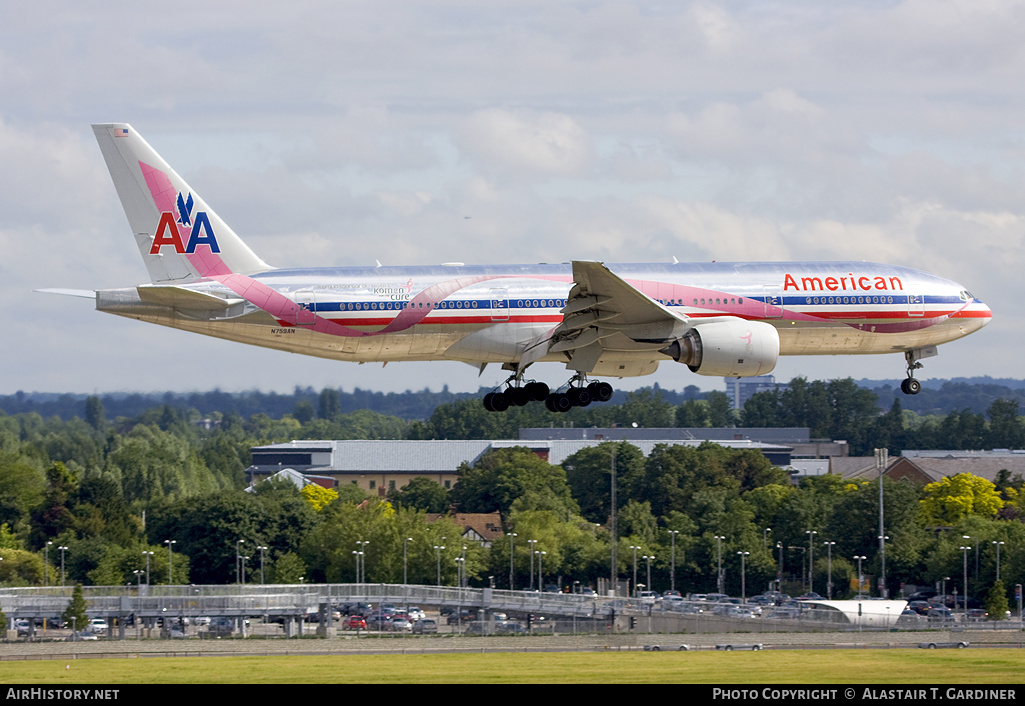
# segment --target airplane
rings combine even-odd
[[[662,362],[681,363],[699,375],[737,377],[765,375],[774,369],[780,355],[903,353],[907,376],[900,386],[905,394],[918,394],[922,384],[913,376],[922,359],[937,355],[937,346],[975,332],[992,320],[991,310],[959,283],[907,267],[861,262],[733,262],[616,264],[580,260],[562,264],[394,266],[275,268],[262,261],[129,124],[111,123],[92,127],[150,277],[151,282],[121,289],[43,291],[93,298],[99,311],[248,344],[343,361],[372,362],[452,360],[484,368],[498,363],[510,376],[483,399],[484,408],[495,412],[541,400],[554,413],[612,398],[612,385],[592,378],[651,375]],[[524,375],[535,363],[563,363],[573,377],[555,390]]]

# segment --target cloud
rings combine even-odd
[[[591,139],[575,120],[568,115],[551,112],[513,111],[497,108],[474,111],[467,119],[458,139],[465,156],[476,161],[489,172],[537,177],[578,175],[594,160],[594,150]]]

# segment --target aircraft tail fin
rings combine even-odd
[[[153,283],[181,283],[205,277],[234,273],[249,274],[272,269],[248,247],[130,125],[123,123],[93,124],[94,132],[137,243]]]

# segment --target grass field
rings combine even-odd
[[[221,683],[225,684],[406,683],[538,683],[560,684],[564,683],[825,684],[1021,684],[1025,670],[1025,651],[1014,649],[978,649],[931,651],[912,649],[882,650],[829,650],[738,652],[681,652],[541,653],[298,656],[99,659],[0,662],[0,683],[60,685],[65,684],[154,684]]]

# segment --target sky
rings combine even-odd
[[[559,0],[180,1],[170,5],[115,1],[98,6],[65,0],[39,0],[6,7],[0,34],[0,289],[9,309],[0,365],[0,391],[107,392],[130,390],[292,390],[295,386],[468,391],[502,382],[504,374],[459,363],[357,365],[264,350],[101,314],[89,301],[33,292],[40,287],[107,288],[141,285],[148,279],[90,128],[96,122],[130,122],[264,260],[276,266],[603,261],[864,260],[916,267],[958,281],[993,308],[994,322],[966,339],[945,345],[918,376],[922,379],[983,375],[1020,378],[1025,325],[1019,303],[1025,259],[1025,2],[1017,0],[614,2]],[[776,378],[901,378],[902,355],[781,358]],[[667,361],[654,376],[620,381],[616,386],[722,389],[723,383]],[[561,365],[548,363],[531,372],[555,387],[570,377]]]

